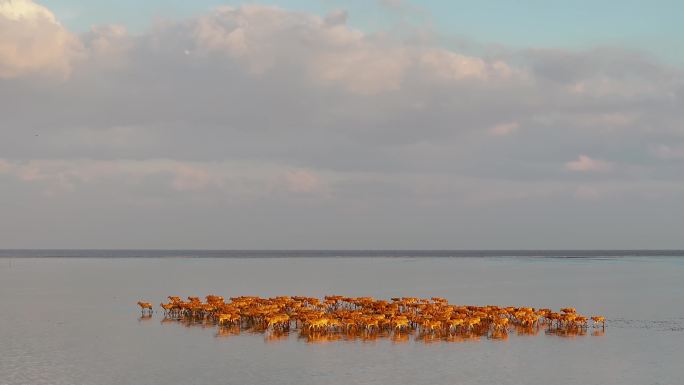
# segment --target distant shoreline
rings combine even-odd
[[[684,250],[573,250],[175,250],[153,249],[0,249],[0,258],[296,258],[337,258],[341,257],[368,258],[407,258],[436,257],[447,258],[470,257],[530,257],[563,258],[638,257],[653,256],[668,257],[684,257]]]

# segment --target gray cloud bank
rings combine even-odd
[[[70,32],[46,9],[27,0],[0,1],[0,247],[327,248],[682,248],[680,229],[684,223],[684,72],[637,53],[605,47],[573,52],[547,49],[506,51],[478,55],[445,48],[426,35],[408,37],[386,32],[366,33],[347,27],[345,11],[321,17],[267,6],[223,7],[186,20],[159,22],[143,34],[131,35],[121,25],[98,26],[82,36]]]

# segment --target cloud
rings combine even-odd
[[[673,160],[684,159],[684,145],[674,146],[667,145],[663,144],[651,147],[651,152],[657,157],[661,159],[668,160]]]
[[[95,66],[105,69],[113,69],[125,67],[128,63],[130,51],[134,46],[133,38],[128,33],[126,27],[121,25],[111,24],[112,25],[93,26],[90,31],[82,36],[82,40],[91,66]]]
[[[324,85],[338,85],[354,93],[369,94],[398,90],[414,70],[424,75],[437,76],[444,80],[460,80],[470,78],[484,80],[494,77],[510,77],[515,72],[503,61],[488,62],[484,59],[451,52],[447,50],[405,44],[381,35],[368,35],[346,25],[347,15],[345,11],[338,11],[324,17],[292,12],[276,7],[253,5],[245,5],[238,8],[224,7],[197,19],[193,28],[194,42],[202,52],[225,53],[243,62],[253,74],[262,74],[277,65],[292,62],[294,58],[312,80]]]
[[[495,136],[504,136],[509,135],[515,132],[520,128],[520,124],[516,122],[510,122],[508,123],[501,123],[496,125],[492,127],[488,130],[489,134]]]
[[[72,63],[79,55],[82,48],[80,40],[63,27],[56,19],[53,13],[44,7],[27,0],[0,0],[0,78],[13,78],[34,73],[63,78],[69,75],[72,69]]]
[[[288,171],[286,175],[287,182],[289,187],[290,191],[297,192],[308,193],[316,191],[320,189],[322,184],[320,178],[311,172],[303,170],[298,170],[294,171]]]
[[[16,162],[0,159],[0,174],[10,175],[25,183],[41,184],[52,193],[56,191],[68,192],[86,185],[107,185],[111,182],[122,183],[128,185],[138,185],[160,180],[165,181],[161,189],[174,190],[179,192],[198,193],[214,190],[223,193],[228,193],[242,199],[248,199],[253,195],[270,194],[287,192],[298,193],[316,193],[323,189],[325,182],[311,171],[301,169],[293,171],[277,164],[254,164],[235,162],[186,162],[167,159],[127,160],[102,160],[82,159],[74,160],[44,159],[25,162]]]
[[[684,117],[684,71],[636,53],[609,47],[580,50],[502,48],[495,51],[473,44],[450,46],[426,28],[417,31],[400,23],[388,30],[362,31],[349,26],[345,10],[321,15],[263,6],[220,7],[194,16],[161,21],[134,35],[118,25],[98,25],[80,35],[67,31],[46,8],[24,1],[3,1],[0,16],[0,137],[0,201],[13,203],[3,207],[4,230],[23,217],[20,207],[39,207],[34,212],[54,212],[67,207],[76,227],[90,212],[121,218],[122,238],[143,212],[153,223],[160,204],[168,215],[192,219],[194,210],[207,209],[196,223],[207,228],[232,228],[236,235],[250,227],[236,218],[250,218],[274,238],[286,227],[307,230],[316,241],[331,239],[326,234],[360,234],[355,239],[374,239],[364,245],[386,247],[397,239],[417,240],[413,247],[465,247],[450,235],[426,235],[425,228],[460,228],[459,240],[492,247],[490,233],[503,240],[510,236],[507,218],[537,218],[526,225],[528,230],[544,230],[559,217],[581,222],[580,214],[610,217],[617,211],[648,217],[643,208],[681,210],[681,171],[678,167]],[[473,221],[492,232],[467,233]],[[0,231],[0,242],[15,240],[5,232]],[[167,230],[172,220],[154,222]],[[610,161],[586,156],[598,153]]]
[[[471,78],[473,79],[486,80],[493,78],[508,78],[514,75],[514,71],[504,62],[500,61],[488,62],[480,58],[467,56],[441,49],[434,49],[422,53],[420,57],[421,65],[425,67],[426,72],[435,74],[444,80],[459,80]]]
[[[0,152],[7,158],[179,159],[193,161],[247,160],[253,162],[280,162],[287,167],[346,172],[435,172],[487,177],[561,178],[556,167],[548,166],[587,150],[583,143],[592,143],[591,151],[611,151],[616,163],[629,155],[628,149],[680,132],[683,75],[678,70],[615,50],[566,52],[557,50],[512,51],[497,56],[448,49],[430,40],[401,38],[387,32],[363,32],[347,26],[344,11],[324,16],[250,4],[240,7],[223,7],[181,20],[167,20],[134,37],[117,25],[98,26],[77,37],[83,50],[81,59],[68,63],[73,73],[61,84],[32,88],[29,77],[3,84],[0,94],[6,102],[0,109],[5,119]],[[632,100],[609,92],[589,98],[570,89],[573,84],[605,77],[629,87],[647,82],[659,92],[635,87]],[[516,134],[516,142],[487,142],[470,134],[483,131],[495,136]]]
[[[597,159],[593,159],[588,156],[584,155],[580,155],[577,160],[568,162],[565,165],[566,169],[571,171],[582,172],[607,172],[612,171],[614,167],[614,163],[601,160]]]

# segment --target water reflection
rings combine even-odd
[[[273,343],[286,341],[293,337],[307,343],[326,343],[338,341],[366,343],[386,339],[396,344],[401,344],[411,342],[427,344],[441,342],[455,343],[476,342],[485,339],[495,341],[507,341],[512,333],[518,336],[537,336],[543,331],[545,336],[553,336],[565,338],[572,338],[590,335],[596,337],[606,336],[605,328],[586,328],[582,327],[564,328],[541,324],[533,327],[513,326],[509,328],[491,330],[482,328],[468,331],[426,331],[415,329],[393,331],[387,330],[374,331],[342,330],[310,330],[306,328],[297,327],[286,330],[273,330],[250,324],[219,325],[209,318],[195,319],[165,317],[159,321],[163,325],[173,324],[189,328],[195,327],[203,329],[216,328],[215,338],[238,336],[244,333],[252,335],[262,335],[265,343]],[[138,318],[140,322],[152,319],[151,315],[146,315]]]
[[[272,331],[264,334],[264,341],[267,342],[280,342],[289,339],[289,331]],[[238,329],[239,331],[239,327],[235,327]]]
[[[232,326],[223,326],[219,327],[216,334],[214,335],[217,337],[227,337],[240,335],[241,331],[239,326],[234,325]]]
[[[530,336],[534,336],[538,335],[542,327],[541,325],[531,326],[519,326],[517,325],[513,327],[516,334],[522,336],[526,335]]]
[[[0,269],[0,301],[8,310],[0,315],[0,383],[11,385],[30,384],[100,384],[143,383],[149,385],[176,385],[197,383],[276,384],[382,384],[455,383],[467,385],[516,383],[515,378],[524,378],[528,385],[559,384],[681,384],[681,359],[683,352],[684,299],[681,295],[684,260],[661,262],[645,259],[636,262],[621,260],[608,265],[564,260],[530,262],[484,259],[349,260],[332,259],[246,260],[192,259],[146,260],[58,260],[22,261],[11,271]],[[509,326],[506,339],[480,337],[476,334],[447,333],[420,343],[418,330],[405,330],[365,343],[344,333],[334,342],[311,342],[298,338],[303,323],[292,321],[287,339],[265,342],[266,333],[233,326],[221,331],[212,319],[202,329],[202,322],[165,321],[157,305],[171,287],[194,292],[225,290],[273,295],[287,291],[323,295],[332,290],[351,295],[367,293],[380,297],[416,294],[427,296],[437,293],[457,302],[529,304],[557,307],[574,305],[581,311],[605,313],[609,318],[605,332],[590,323],[586,335],[569,338],[545,332],[549,325],[543,322],[537,331]],[[151,320],[138,321],[137,300],[150,300],[156,308]]]
[[[509,338],[506,330],[497,330],[489,335],[490,340],[491,339],[498,340],[506,340]]]
[[[545,334],[549,335],[553,335],[566,338],[574,338],[579,336],[583,336],[587,335],[587,328],[549,328],[545,330]]]
[[[410,341],[409,333],[403,332],[394,332],[391,337],[391,341],[394,343],[406,343]]]

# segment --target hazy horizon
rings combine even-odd
[[[88,258],[209,258],[248,259],[273,258],[277,259],[298,258],[362,258],[392,258],[407,259],[418,258],[422,259],[437,258],[511,258],[516,259],[537,258],[548,259],[561,258],[597,259],[659,257],[684,257],[684,250],[669,249],[653,250],[618,250],[614,249],[586,250],[461,250],[374,249],[370,250],[354,249],[321,250],[307,249],[267,249],[263,250],[249,249],[245,250],[173,249],[0,249],[0,258]]]

